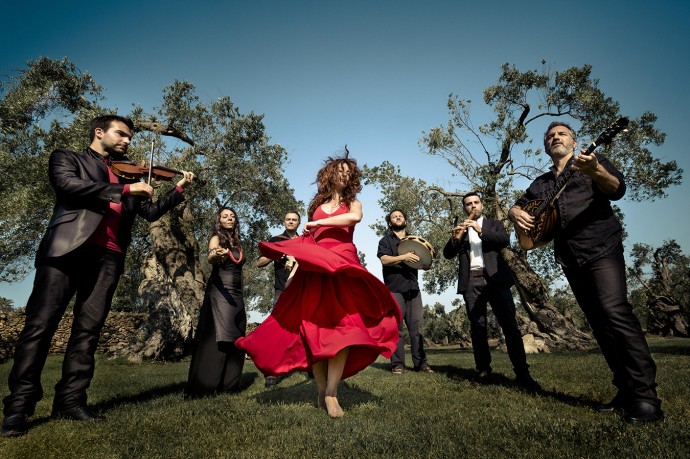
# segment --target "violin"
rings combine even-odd
[[[182,171],[169,168],[162,166],[154,165],[152,168],[143,161],[139,162],[131,161],[110,161],[110,168],[115,175],[128,179],[134,180],[149,176],[150,173],[152,179],[166,181],[170,181],[177,175],[182,175]]]
[[[135,180],[147,177],[147,182],[150,186],[152,179],[166,181],[172,181],[176,175],[183,175],[182,171],[162,166],[155,165],[151,166],[147,165],[143,160],[139,162],[127,160],[119,161],[110,160],[109,165],[112,172],[117,176],[132,180]],[[203,186],[205,182],[195,176],[194,181]],[[151,163],[153,162],[154,142],[152,142],[151,151]]]

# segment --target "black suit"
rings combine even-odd
[[[619,389],[615,401],[621,408],[639,402],[648,403],[661,413],[661,404],[656,391],[656,367],[640,323],[628,298],[625,261],[621,236],[622,228],[611,206],[611,202],[622,198],[626,191],[625,177],[607,158],[597,154],[598,164],[619,181],[618,189],[609,194],[603,193],[590,176],[580,173],[575,174],[556,202],[559,216],[554,235],[554,252],[556,260],[562,267],[578,303],[585,314],[608,365],[613,374],[613,384]],[[552,169],[534,181],[515,205],[522,208],[531,200],[541,199],[553,192],[557,180],[556,169]]]
[[[458,256],[458,293],[463,294],[471,327],[471,337],[477,371],[491,372],[491,357],[487,339],[487,325],[486,321],[487,303],[491,304],[494,313],[504,333],[509,355],[516,374],[520,377],[528,375],[528,367],[521,335],[515,317],[515,306],[510,289],[514,282],[511,272],[499,251],[509,244],[509,237],[501,221],[484,218],[481,225],[482,231],[479,235],[482,243],[482,256],[485,269],[475,272],[470,270],[470,250],[469,231],[475,231],[471,228],[457,241],[451,237],[443,250],[444,257],[448,259]]]
[[[33,415],[36,402],[43,397],[40,377],[50,346],[51,340],[70,300],[76,294],[73,324],[63,363],[62,378],[55,388],[54,410],[64,410],[86,404],[86,390],[90,384],[94,369],[94,356],[100,333],[110,308],[113,295],[124,266],[124,254],[131,240],[131,231],[135,216],[139,215],[150,221],[156,220],[184,199],[178,189],[173,189],[154,203],[150,199],[123,193],[125,184],[133,181],[120,179],[118,183],[110,183],[108,169],[101,155],[89,148],[81,152],[55,150],[49,160],[49,178],[57,196],[53,213],[36,255],[36,274],[33,290],[26,306],[26,322],[17,342],[13,366],[9,379],[10,394],[4,399],[4,412],[6,416],[18,413]],[[123,203],[117,240],[121,253],[87,242],[99,225],[111,203]]]

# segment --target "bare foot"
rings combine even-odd
[[[333,418],[339,418],[344,416],[345,414],[340,406],[336,397],[334,396],[325,396],[325,400],[326,410],[329,416]]]
[[[327,408],[325,400],[325,394],[318,394],[317,405],[320,408],[326,411],[327,411]]]

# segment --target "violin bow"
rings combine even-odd
[[[152,141],[151,149],[150,154],[149,171],[148,176],[148,180],[147,184],[150,186],[151,185],[153,170],[153,159],[154,151],[155,137]]]

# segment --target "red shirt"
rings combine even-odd
[[[109,207],[99,225],[87,242],[103,247],[107,249],[122,253],[122,249],[119,245],[117,237],[119,232],[123,206],[121,202],[118,203],[110,202]],[[120,183],[117,177],[112,171],[108,165],[109,183]],[[130,184],[125,184],[122,194],[123,197],[130,193]]]

